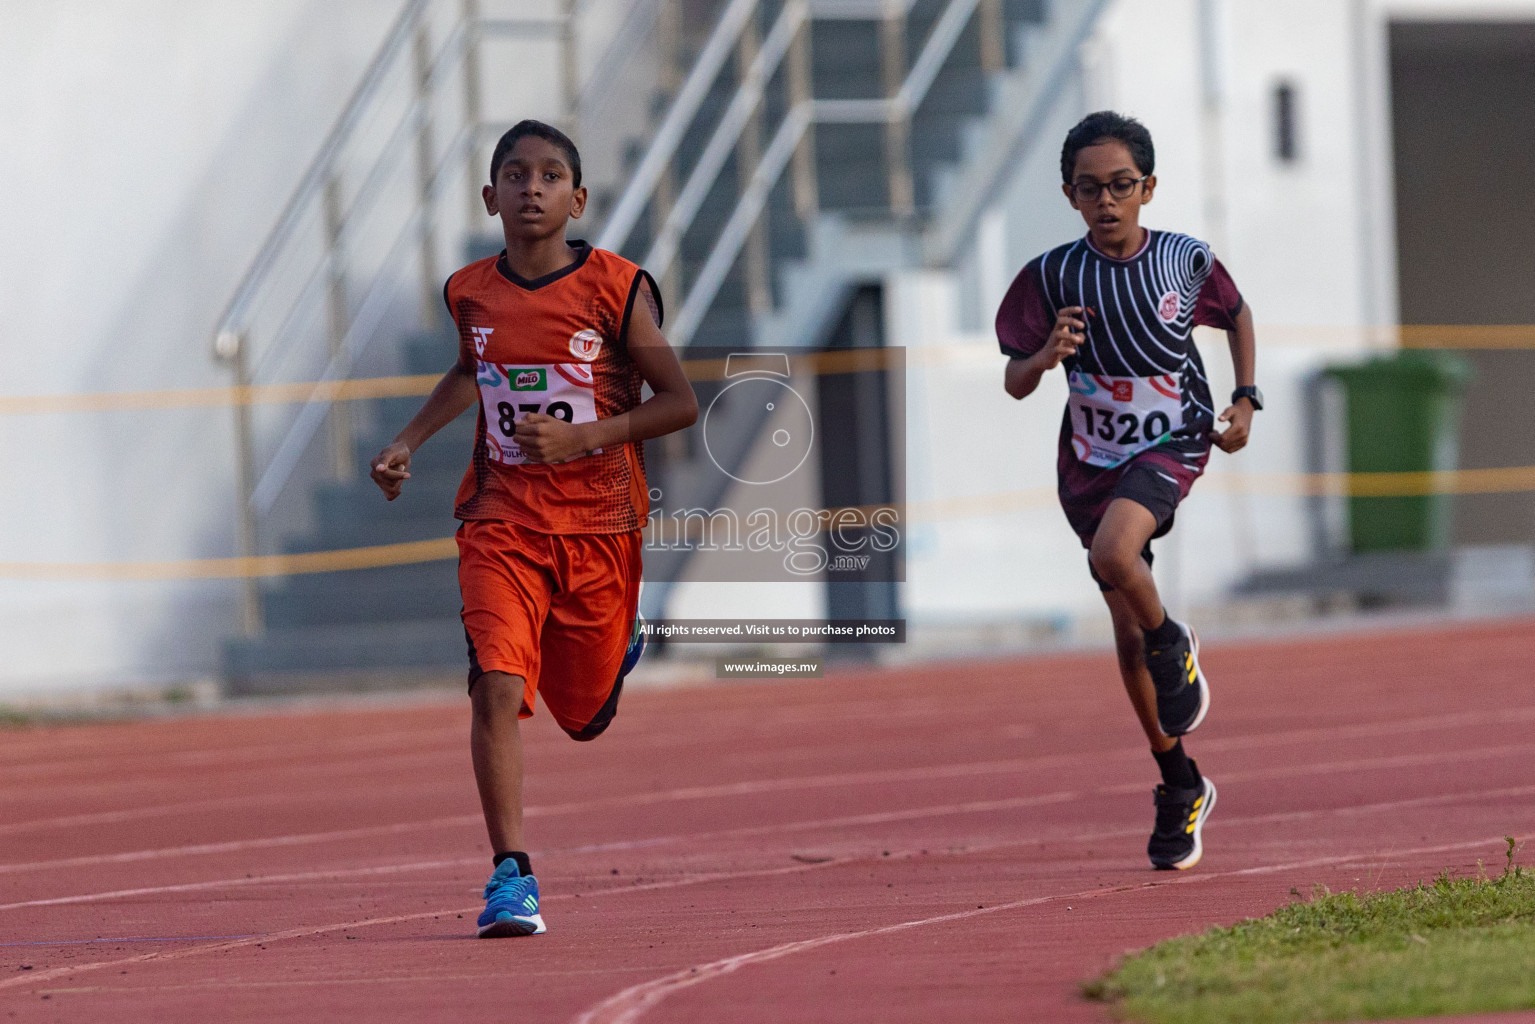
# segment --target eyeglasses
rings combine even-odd
[[[1071,186],[1072,193],[1079,202],[1090,202],[1097,199],[1105,188],[1114,199],[1128,199],[1135,191],[1137,186],[1147,181],[1150,176],[1146,175],[1136,179],[1118,178],[1106,184],[1090,181],[1077,182]]]

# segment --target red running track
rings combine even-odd
[[[543,713],[527,726],[529,827],[550,933],[534,939],[470,939],[489,862],[468,761],[466,701],[397,708],[212,717],[0,732],[0,1021],[320,1021],[753,1022],[1108,1021],[1106,1008],[1079,999],[1076,986],[1130,947],[1272,910],[1295,888],[1385,887],[1501,861],[1502,835],[1535,835],[1535,621],[1209,648],[1203,660],[1214,687],[1213,714],[1187,745],[1220,789],[1201,866],[1180,875],[1150,872],[1144,857],[1155,775],[1107,654],[923,666],[801,682],[631,692],[610,732],[593,745],[567,742]]]

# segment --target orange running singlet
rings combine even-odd
[[[642,379],[627,350],[627,328],[645,281],[660,319],[659,289],[647,273],[616,254],[572,240],[577,257],[573,264],[533,281],[513,274],[503,254],[470,264],[449,277],[443,293],[460,335],[460,365],[474,368],[480,392],[479,422],[473,458],[458,491],[455,517],[461,520],[506,520],[546,534],[613,533],[640,529],[649,512],[641,444],[625,442],[561,464],[527,463],[513,436],[516,422],[532,411],[579,423],[619,415],[640,404]]]

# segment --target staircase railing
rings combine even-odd
[[[530,53],[535,46],[558,71],[556,97],[534,113],[573,128],[584,109],[598,114],[637,53],[644,52],[661,0],[552,0],[546,17],[486,16],[479,0],[406,0],[356,87],[236,288],[213,332],[213,349],[241,388],[277,382],[314,380],[312,391],[295,413],[290,407],[235,402],[239,550],[244,557],[258,554],[260,525],[310,456],[316,436],[328,426],[330,465],[314,471],[342,479],[355,475],[354,428],[348,403],[336,401],[340,383],[352,375],[379,335],[402,328],[431,329],[442,323],[440,238],[469,235],[484,171],[480,159],[490,140],[510,125],[485,114],[485,52],[493,45],[514,45]],[[583,24],[620,26],[582,75]],[[246,589],[243,614],[246,633],[260,631],[259,593],[253,580]]]
[[[794,182],[796,213],[806,224],[817,211],[819,190],[811,144],[811,130],[815,124],[881,124],[886,130],[886,167],[891,215],[905,219],[914,216],[912,160],[909,141],[912,119],[978,8],[997,8],[1000,0],[948,0],[914,60],[906,67],[903,24],[913,3],[846,0],[784,0],[750,61],[739,61],[734,93],[664,214],[642,263],[661,279],[676,281],[683,298],[667,332],[675,344],[690,342],[735,263],[757,227],[768,197],[793,159],[798,164]],[[664,174],[677,172],[678,146],[695,123],[704,100],[720,75],[732,50],[739,52],[751,26],[770,6],[761,0],[732,0],[598,239],[603,248],[621,249],[628,243],[647,207],[653,207]],[[807,26],[814,15],[875,20],[896,28],[880,32],[886,96],[865,99],[816,99],[809,85]],[[741,154],[744,132],[763,108],[767,87],[787,61],[795,65],[784,78],[785,114],[741,183],[729,218],[714,238],[707,259],[689,282],[674,272],[682,244],[733,153]],[[980,20],[982,35],[1000,32],[1000,18],[988,15]],[[995,52],[1002,46],[998,39],[982,38],[982,52]]]
[[[1006,107],[981,152],[967,164],[962,184],[943,209],[921,223],[914,206],[914,165],[910,143],[912,121],[972,19],[977,19],[982,67],[999,71],[1005,63],[1000,0],[947,0],[914,59],[905,67],[903,19],[908,19],[914,0],[783,0],[751,63],[740,62],[734,94],[665,211],[643,258],[644,265],[682,295],[667,336],[683,346],[693,338],[759,224],[769,196],[793,162],[795,211],[805,225],[817,213],[819,188],[812,146],[815,125],[883,124],[889,215],[919,233],[918,250],[930,265],[953,265],[986,205],[1023,150],[1032,145],[1078,59],[1078,51],[1108,0],[1052,0],[1050,18],[1033,50],[1048,66],[1010,78],[1001,94]],[[749,26],[771,5],[760,0],[734,0],[721,18],[701,57],[600,235],[599,245],[620,250],[630,241],[648,206],[657,213],[658,187],[668,173],[678,174],[678,146],[697,120],[704,99],[724,68],[729,51],[740,50]],[[811,18],[880,19],[886,96],[862,99],[824,99],[811,96],[807,66],[806,35]],[[791,64],[784,115],[739,186],[730,215],[712,239],[706,259],[689,281],[675,272],[682,245],[733,153],[741,155],[743,135],[764,105],[767,85],[787,62]]]
[[[698,328],[763,211],[768,196],[781,177],[791,157],[814,124],[883,124],[886,128],[892,216],[909,219],[914,213],[911,157],[909,143],[911,121],[981,0],[949,0],[918,56],[894,93],[885,99],[802,100],[791,107],[771,140],[687,294],[670,330],[680,344],[686,344]],[[675,237],[680,237],[689,225],[678,224]]]
[[[985,144],[969,163],[952,193],[952,199],[934,218],[926,246],[926,262],[933,266],[952,266],[966,240],[972,237],[981,215],[1026,152],[1036,145],[1053,107],[1079,60],[1078,54],[1110,0],[1054,0],[1055,16],[1035,41],[1034,51],[1047,63],[1041,72],[1010,82],[996,101],[998,131],[989,134]]]

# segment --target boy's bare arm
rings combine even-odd
[[[391,502],[399,495],[404,480],[408,479],[411,456],[424,442],[474,404],[479,395],[473,364],[467,365],[461,360],[442,377],[418,412],[394,440],[371,462],[371,477]]]
[[[696,422],[698,411],[697,399],[674,352],[657,326],[649,300],[648,285],[643,284],[645,303],[637,303],[629,324],[627,341],[629,353],[653,395],[637,407],[619,415],[580,424],[571,424],[544,414],[530,414],[517,422],[515,438],[526,456],[535,462],[558,463],[600,448],[627,442],[638,442],[684,429]]]
[[[1085,339],[1085,321],[1079,318],[1091,314],[1091,310],[1073,306],[1060,309],[1056,323],[1043,348],[1031,356],[1010,359],[1005,370],[1004,386],[1007,393],[1015,399],[1023,399],[1035,390],[1045,372],[1058,366],[1062,360],[1076,352]]]
[[[1255,366],[1256,354],[1255,331],[1250,307],[1244,306],[1235,319],[1235,329],[1226,331],[1233,365],[1235,383],[1238,388],[1255,385]],[[1235,453],[1248,443],[1254,406],[1244,397],[1229,407],[1219,416],[1219,422],[1231,424],[1222,432],[1211,431],[1210,439],[1226,453]]]

